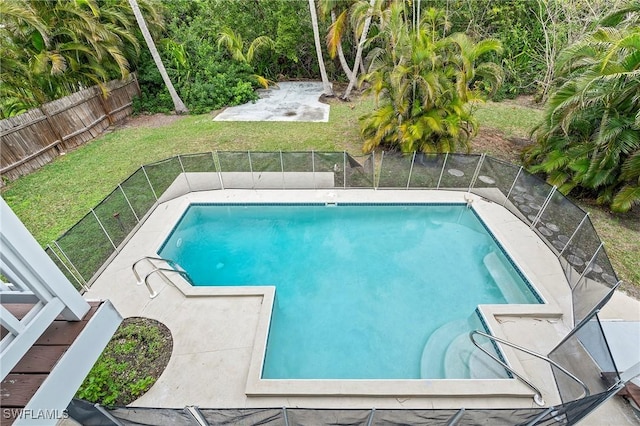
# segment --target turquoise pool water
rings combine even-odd
[[[540,299],[516,269],[473,211],[464,205],[236,205],[196,204],[190,206],[159,251],[160,256],[173,260],[188,272],[195,285],[220,286],[272,285],[277,287],[262,378],[267,379],[420,379],[425,345],[434,332],[449,323],[467,320],[479,304],[540,303]],[[437,376],[445,373],[437,371],[428,373]],[[457,335],[444,338],[455,340]]]

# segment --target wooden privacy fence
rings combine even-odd
[[[14,180],[35,170],[48,163],[62,153],[90,141],[111,125],[124,119],[132,113],[132,99],[141,93],[134,73],[127,80],[115,80],[107,83],[109,96],[104,98],[98,85],[82,90],[71,95],[48,103],[17,116],[0,121],[0,164],[1,186],[6,180]]]

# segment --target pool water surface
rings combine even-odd
[[[196,286],[276,286],[276,292],[262,374],[263,379],[409,379],[424,378],[424,349],[431,335],[450,324],[468,321],[480,304],[541,303],[540,298],[495,240],[474,211],[463,204],[380,204],[376,205],[274,204],[245,205],[191,204],[160,249],[158,254],[181,265]],[[458,334],[442,338],[455,341],[461,330],[448,326]],[[445,371],[436,371],[431,378],[444,378]]]

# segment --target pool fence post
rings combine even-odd
[[[438,180],[436,189],[439,189],[446,165],[448,157],[448,153],[445,154],[445,160],[444,158],[443,164],[440,175]]]
[[[531,226],[530,224],[530,229],[533,229],[535,226],[540,220],[543,214],[551,200],[552,197],[557,189],[558,188],[554,185],[551,190],[549,194],[545,200],[538,213],[532,222]]]
[[[212,157],[214,164],[214,166],[217,172],[221,188],[223,190],[225,189],[221,173],[221,167],[218,156],[217,151],[212,151]]]
[[[96,214],[93,208],[92,207],[91,212],[102,230],[112,245],[116,252],[119,252],[116,246],[104,227],[102,223]]]
[[[317,189],[316,185],[315,172],[315,159],[314,150],[311,150],[312,169],[312,176],[314,187],[314,189]]]
[[[600,244],[589,261],[579,278],[576,282],[576,286],[583,278],[588,272],[592,264],[599,253],[604,244],[603,242],[600,242]]]
[[[409,189],[410,185],[411,178],[415,160],[416,156],[416,151],[414,150],[412,158],[411,164],[407,181],[406,189]]]
[[[284,166],[282,150],[279,150],[280,161],[281,165],[282,179],[282,189],[286,189],[285,177]]]
[[[508,192],[502,206],[505,207],[506,203],[508,200],[510,196],[523,169],[523,168],[521,165]]]
[[[118,186],[120,189],[123,195],[133,214],[135,218],[138,223],[140,222],[140,220],[132,206],[128,198],[121,185],[122,184],[118,184]]]
[[[373,407],[369,415],[366,426],[371,426],[375,415],[376,408],[374,407]]]
[[[85,282],[85,285],[87,283],[86,279],[85,279],[74,264],[70,259],[69,257],[59,245],[56,240],[52,243],[57,247],[60,252],[65,258],[67,261],[76,272],[79,277]]]
[[[343,189],[346,189],[346,184],[347,178],[346,169],[347,157],[346,150],[343,150]]]
[[[478,177],[486,155],[486,153],[482,153],[480,157],[477,165],[473,175],[467,192],[470,193],[472,188],[474,187]]]
[[[207,422],[207,421],[197,406],[186,406],[185,408],[188,413],[191,417],[196,423],[197,425],[201,426],[205,426],[211,424]]]
[[[385,151],[382,151],[380,161],[378,177],[377,182],[374,182],[375,186],[375,189],[378,189],[380,184],[380,181],[383,169],[383,163],[384,159]]]
[[[178,160],[181,167],[182,173],[184,174],[186,182],[187,182],[188,191],[189,193],[192,192],[191,186],[182,162],[181,157],[180,155],[177,155]]]
[[[145,169],[144,165],[141,166],[141,167],[149,185],[156,200],[157,202],[158,200],[158,198],[156,193],[152,185]]]
[[[250,171],[252,179],[252,189],[255,189],[255,181],[253,171],[252,163],[251,158],[250,151],[247,151],[248,155],[248,159],[249,163]]]
[[[447,426],[456,426],[460,421],[464,415],[465,413],[465,408],[460,408],[460,410],[451,418],[447,424]]]
[[[372,187],[375,191],[376,187],[376,183],[375,178],[376,174],[375,171],[376,167],[375,162],[375,152],[374,150],[371,154],[372,174]]]
[[[288,415],[287,416],[287,411],[286,407],[282,407],[283,415],[284,422],[285,426],[289,426]]]
[[[86,286],[86,282],[80,277],[81,279],[79,280],[75,273],[69,269],[69,268],[66,263],[62,260],[53,248],[49,244],[46,246],[48,247],[55,257],[64,267],[74,279],[85,291],[89,290],[90,289]]]
[[[545,410],[537,416],[530,422],[525,425],[526,426],[534,426],[553,411],[557,409],[553,405]]]
[[[572,234],[563,248],[558,255],[558,258],[562,256],[562,255],[573,239],[583,224],[586,220],[588,218],[589,214],[590,213],[586,212],[585,215]]]

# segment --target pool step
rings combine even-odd
[[[448,347],[445,356],[445,378],[450,379],[483,379],[506,378],[506,372],[494,361],[480,350],[474,346],[469,337],[469,332],[457,336]],[[481,343],[482,347],[490,352],[495,353],[492,343],[489,341]]]
[[[445,378],[444,359],[448,348],[455,337],[463,333],[469,334],[469,321],[461,319],[446,323],[433,332],[427,341],[424,347],[421,359],[420,374],[420,378]]]
[[[493,360],[473,345],[469,337],[470,330],[483,328],[475,313],[470,318],[463,320],[455,320],[443,325],[433,332],[425,344],[421,358],[420,377],[424,379],[474,379],[507,378],[507,373]],[[492,343],[488,340],[481,343],[482,347],[495,355],[496,353]]]

